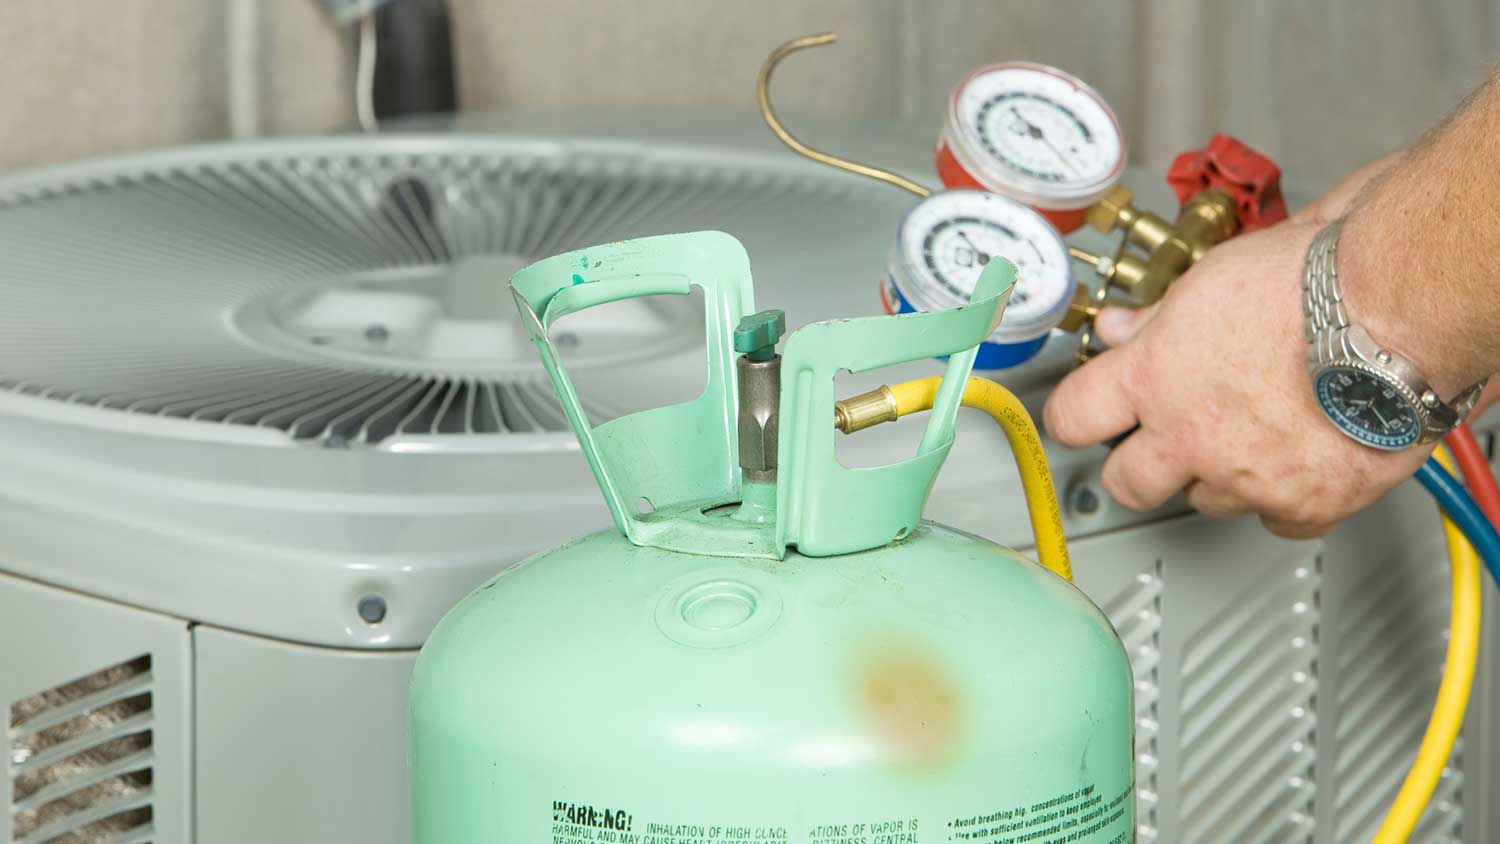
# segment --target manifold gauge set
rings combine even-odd
[[[1167,180],[1183,204],[1175,222],[1134,207],[1129,190],[1120,184],[1128,156],[1120,121],[1104,98],[1088,84],[1057,68],[1030,62],[1007,62],[981,67],[964,78],[953,92],[935,150],[934,166],[944,190],[936,191],[891,172],[812,149],[790,134],[771,108],[768,84],[775,65],[792,52],[834,42],[833,34],[791,40],[771,54],[761,71],[758,91],[763,117],[776,135],[793,150],[815,161],[903,188],[921,198],[899,224],[880,291],[881,305],[891,314],[941,309],[968,301],[981,270],[993,256],[1005,257],[1019,268],[1019,277],[1001,324],[980,349],[976,366],[987,371],[1014,367],[1035,357],[1053,334],[1077,331],[1079,362],[1092,354],[1092,320],[1106,304],[1149,306],[1215,242],[1285,217],[1275,164],[1232,138],[1217,135],[1207,148],[1182,153],[1172,165]],[[1119,230],[1125,234],[1115,257],[1099,256],[1065,245],[1062,238],[1087,224],[1106,234]],[[1096,288],[1074,282],[1071,267],[1073,257],[1092,264],[1102,282]]]
[[[1074,291],[1069,254],[1060,234],[1080,228],[1088,208],[1116,184],[1125,168],[1126,146],[1119,123],[1108,103],[1087,84],[1060,70],[1040,64],[1013,62],[982,67],[960,83],[954,92],[935,157],[937,173],[947,190],[931,194],[913,207],[900,224],[882,291],[882,304],[889,313],[942,309],[968,301],[980,272],[992,256],[1005,256],[1019,267],[1019,281],[1000,326],[981,349],[975,366],[992,371],[1022,364],[1037,354],[1066,315]]]
[[[1089,85],[1058,68],[1027,62],[1008,62],[982,67],[963,80],[954,90],[935,152],[935,170],[946,190],[936,192],[896,175],[810,149],[791,136],[772,111],[767,88],[772,68],[791,51],[833,42],[832,34],[793,40],[771,55],[762,71],[760,94],[763,115],[775,133],[793,149],[820,162],[895,184],[922,198],[900,221],[880,291],[881,304],[888,314],[945,309],[969,301],[980,273],[992,257],[1005,257],[1020,271],[1001,324],[980,350],[975,367],[989,371],[1016,366],[1034,357],[1066,317],[1075,294],[1068,249],[1061,236],[1082,227],[1089,208],[1116,186],[1125,168],[1127,150],[1120,124],[1109,104]]]

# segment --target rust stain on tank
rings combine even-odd
[[[860,664],[856,686],[859,703],[869,718],[874,731],[888,753],[901,763],[924,767],[940,764],[960,746],[963,722],[963,701],[959,685],[950,671],[935,654],[912,643],[899,642],[873,649]]]

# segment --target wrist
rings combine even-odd
[[[1375,298],[1376,307],[1355,308],[1341,275],[1348,271],[1341,255],[1349,244],[1343,241],[1343,220],[1321,228],[1307,249],[1302,287],[1308,368],[1318,406],[1342,433],[1363,444],[1379,450],[1397,451],[1437,440],[1465,418],[1478,396],[1478,386],[1470,385],[1445,396],[1418,362],[1402,350],[1415,348],[1401,329],[1406,323],[1396,320],[1370,319],[1369,314],[1391,315],[1378,307],[1384,298]],[[1392,286],[1382,285],[1378,291],[1386,294]],[[1392,335],[1409,341],[1392,343]],[[1384,329],[1386,337],[1375,335]]]
[[[1345,217],[1336,257],[1344,309],[1351,323],[1363,326],[1376,342],[1411,361],[1437,394],[1446,401],[1488,375],[1481,356],[1472,355],[1456,329],[1464,318],[1462,298],[1450,299],[1432,293],[1443,288],[1436,283],[1434,261],[1430,251],[1425,257],[1408,247],[1409,232],[1391,231],[1386,219],[1402,220],[1403,215],[1382,215],[1379,200],[1362,204]]]

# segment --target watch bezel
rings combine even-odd
[[[1385,368],[1356,359],[1343,359],[1321,364],[1312,376],[1314,397],[1321,410],[1338,429],[1362,444],[1385,451],[1401,451],[1422,443],[1428,424],[1426,409],[1420,395],[1399,377]],[[1359,421],[1351,419],[1338,408],[1331,407],[1324,394],[1324,378],[1335,370],[1353,370],[1373,378],[1390,387],[1407,403],[1415,421],[1411,438],[1383,437],[1366,431]]]

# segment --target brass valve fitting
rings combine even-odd
[[[1091,355],[1092,324],[1109,300],[1110,290],[1123,290],[1128,300],[1120,303],[1143,308],[1160,300],[1169,286],[1214,246],[1234,235],[1239,225],[1235,200],[1229,191],[1216,187],[1205,188],[1190,196],[1174,222],[1169,223],[1159,215],[1136,208],[1131,191],[1120,184],[1087,211],[1087,223],[1105,234],[1121,229],[1126,235],[1115,258],[1093,255],[1078,249],[1069,250],[1074,257],[1092,263],[1103,282],[1095,291],[1080,282],[1059,328],[1080,332],[1078,359],[1081,363]],[[1133,246],[1145,251],[1145,257],[1127,251]]]
[[[1238,231],[1239,223],[1235,198],[1227,191],[1221,188],[1214,187],[1205,189],[1191,196],[1177,218],[1177,238],[1189,247],[1192,263],[1196,263],[1212,247],[1230,238]]]
[[[894,394],[888,386],[882,386],[875,390],[835,402],[835,426],[837,430],[847,434],[897,419],[897,404]]]
[[[1076,285],[1074,295],[1067,311],[1058,327],[1065,332],[1075,332],[1092,322],[1105,305],[1108,292],[1113,289],[1134,289],[1139,287],[1148,270],[1147,261],[1136,255],[1122,255],[1116,258],[1094,255],[1073,248],[1072,255],[1093,265],[1104,282],[1096,290],[1081,282]]]
[[[1095,301],[1095,292],[1086,284],[1081,282],[1076,284],[1074,293],[1067,312],[1058,326],[1062,331],[1070,333],[1077,331],[1097,318],[1101,308]]]
[[[1090,226],[1103,233],[1107,234],[1117,229],[1125,232],[1127,241],[1136,245],[1150,254],[1172,235],[1172,226],[1167,220],[1154,213],[1136,208],[1133,203],[1133,192],[1124,185],[1118,185],[1088,210],[1086,220]]]
[[[1152,304],[1163,296],[1168,286],[1213,246],[1231,237],[1238,228],[1235,201],[1231,194],[1220,188],[1207,188],[1190,197],[1174,222],[1170,223],[1158,215],[1135,208],[1131,191],[1121,184],[1088,211],[1088,222],[1099,231],[1108,233],[1117,229],[1125,232],[1126,244],[1137,246],[1147,253],[1145,260],[1123,252],[1106,267],[1100,266],[1107,285],[1125,291],[1134,305],[1141,306]]]
[[[1105,235],[1119,229],[1126,235],[1113,259],[1070,248],[1073,257],[1092,263],[1103,281],[1092,294],[1081,284],[1060,327],[1079,333],[1077,360],[1084,363],[1093,353],[1093,322],[1104,306],[1111,302],[1111,290],[1119,289],[1126,294],[1120,305],[1148,306],[1160,300],[1170,285],[1215,246],[1241,231],[1257,230],[1287,219],[1279,185],[1280,171],[1274,162],[1227,135],[1215,135],[1207,147],[1182,153],[1173,161],[1166,179],[1183,206],[1171,224],[1158,215],[1136,208],[1131,190],[1119,184],[1087,210],[1086,221]]]

